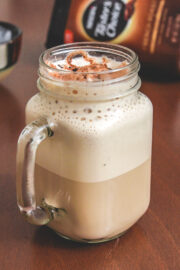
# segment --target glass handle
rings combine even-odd
[[[53,136],[53,132],[46,118],[40,118],[26,126],[22,132],[19,137],[17,149],[16,168],[16,178],[17,200],[18,206],[21,212],[27,219],[30,223],[38,225],[43,225],[48,223],[53,217],[53,216],[50,210],[46,205],[38,206],[36,202],[35,187],[35,176],[34,178],[36,153],[37,149],[41,142],[42,142],[49,137]]]

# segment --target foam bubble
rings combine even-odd
[[[76,129],[77,128],[83,133],[90,133],[89,126],[93,124],[96,135],[97,134],[109,126],[119,119],[118,121],[124,122],[129,121],[145,111],[147,106],[149,106],[149,101],[144,95],[140,93],[136,96],[128,96],[124,98],[97,104],[96,102],[91,102],[89,107],[87,101],[85,107],[83,102],[71,102],[63,100],[56,100],[58,99],[41,93],[34,96],[28,104],[28,114],[30,119],[32,115],[51,115],[53,121],[54,117],[56,117],[56,121],[60,122],[66,119],[67,125],[69,124]],[[85,124],[82,129],[82,120]],[[76,128],[75,125],[75,121],[76,123]]]
[[[45,141],[40,148],[40,153],[36,159],[39,165],[57,174],[69,179],[85,182],[102,181],[118,176],[138,166],[150,157],[151,149],[151,128],[152,107],[147,97],[140,93],[112,100],[107,100],[103,102],[70,100],[62,100],[49,95],[49,96],[41,92],[34,96],[28,103],[26,109],[26,121],[28,123],[43,116],[48,117],[50,121],[55,123],[54,137]],[[94,96],[112,89],[112,94],[115,86],[118,90],[118,83],[116,86],[112,85],[106,86],[102,85],[99,89],[89,89]],[[68,89],[67,85],[62,85],[64,93],[68,92],[74,96],[81,95],[81,89],[73,87],[72,89]],[[102,169],[100,164],[106,164]],[[88,87],[85,94],[89,94]],[[80,164],[81,170],[76,164]],[[130,86],[126,84],[126,89]],[[51,158],[48,157],[51,152]]]

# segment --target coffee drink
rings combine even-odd
[[[150,171],[152,120],[152,107],[150,101],[141,93],[129,95],[121,99],[109,100],[105,102],[87,102],[60,99],[41,93],[33,97],[29,102],[26,109],[27,124],[43,115],[51,117],[51,121],[56,124],[54,135],[51,139],[42,143],[38,151],[35,171],[36,175],[37,200],[41,203],[42,198],[47,204],[64,211],[58,217],[49,224],[55,231],[74,239],[96,239],[114,236],[127,230],[147,209],[150,198]],[[101,89],[92,89],[97,97],[99,92],[114,92],[113,85],[105,86],[101,85]],[[72,91],[68,88],[60,89],[52,84],[52,91]],[[76,96],[81,94],[82,89],[72,89]],[[79,58],[78,64],[83,65]],[[47,89],[51,90],[50,82]]]
[[[68,53],[64,60],[57,56],[47,60],[43,55],[44,67],[40,66],[38,86],[40,92],[30,99],[26,107],[26,124],[42,117],[47,118],[54,133],[52,137],[45,140],[38,146],[35,168],[35,192],[37,205],[51,209],[53,213],[53,217],[47,225],[64,237],[80,241],[95,242],[109,240],[123,233],[135,223],[147,210],[150,200],[150,182],[152,127],[152,105],[149,99],[143,94],[137,91],[140,87],[137,73],[128,77],[129,71],[129,60],[120,61],[112,58],[108,55],[104,56],[91,55],[85,51],[81,50],[74,54]],[[116,75],[108,73],[113,70],[117,70]],[[97,72],[93,73],[94,68]],[[98,73],[99,69],[102,73]]]

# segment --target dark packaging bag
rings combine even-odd
[[[179,78],[180,72],[180,7],[179,0],[118,0],[65,0],[55,0],[52,16],[47,37],[46,46],[48,48],[64,43],[69,43],[81,41],[101,41],[110,42],[127,46],[135,50],[144,66],[146,70],[157,72],[157,70],[159,75],[168,74]]]

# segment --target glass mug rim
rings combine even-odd
[[[85,50],[89,49],[92,51],[99,51],[107,53],[107,51],[110,53],[114,54],[116,56],[123,56],[127,58],[128,58],[128,62],[126,66],[103,71],[88,72],[76,71],[77,74],[96,74],[100,75],[105,74],[110,74],[121,71],[125,70],[128,68],[129,70],[128,75],[130,71],[131,72],[138,72],[139,68],[138,57],[136,53],[132,50],[122,45],[114,44],[109,44],[105,42],[75,42],[73,43],[65,44],[56,46],[46,50],[40,55],[39,60],[39,64],[50,70],[55,71],[60,74],[63,73],[73,74],[74,72],[70,70],[61,69],[61,70],[54,67],[48,65],[45,61],[45,57],[67,52],[67,53],[75,50],[79,50],[81,49]],[[121,77],[127,77],[125,76],[127,75],[123,76]]]
[[[140,89],[141,82],[138,73],[140,66],[137,54],[132,50],[124,46],[120,45],[112,44],[101,42],[79,42],[77,43],[73,43],[62,45],[57,46],[46,50],[40,55],[39,60],[39,70],[38,72],[39,78],[37,82],[37,86],[39,90],[53,96],[65,99],[82,100],[102,100],[120,97],[128,95]],[[123,67],[115,68],[114,69],[97,72],[83,72],[67,70],[61,70],[51,66],[46,63],[49,59],[53,57],[56,59],[56,56],[62,55],[64,58],[70,52],[78,51],[83,50],[90,52],[101,53],[103,57],[105,55],[113,57],[122,58],[121,61],[127,60],[127,64]],[[70,80],[64,81],[56,76],[50,75],[54,72],[59,75],[83,74],[100,75],[105,75],[104,79],[94,80],[83,80],[85,81],[77,80]],[[52,92],[52,88],[48,86],[47,82],[52,85],[54,84],[63,86],[63,84],[67,87],[84,88],[82,96],[74,95],[69,96],[64,93],[57,91]],[[110,85],[125,84],[131,81],[123,90],[120,88],[113,93],[107,90],[104,96],[99,90],[97,96],[90,95],[92,94],[87,95],[88,90],[91,92],[92,87],[102,88]]]

